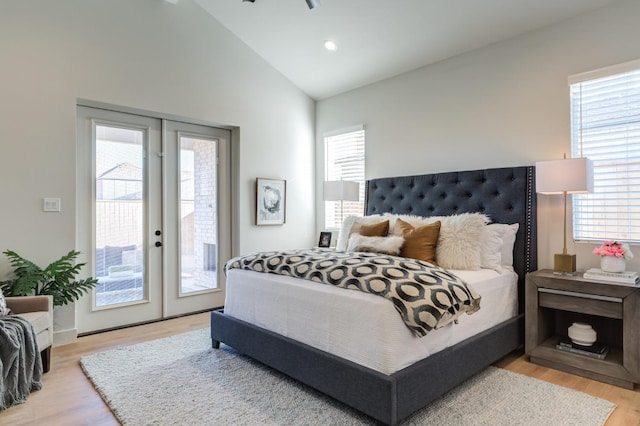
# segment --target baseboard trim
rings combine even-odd
[[[53,346],[60,346],[75,342],[78,336],[77,328],[70,329],[59,331],[54,331],[53,338]]]

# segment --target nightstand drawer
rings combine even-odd
[[[613,297],[600,296],[552,289],[538,288],[538,302],[540,307],[549,308],[601,316],[617,319],[622,319],[623,315],[623,310],[622,299]]]

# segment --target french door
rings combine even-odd
[[[230,132],[222,129],[88,107],[79,106],[77,164],[78,188],[78,245],[93,276],[98,279],[97,287],[78,302],[78,332],[83,333],[154,320],[221,306],[224,302],[224,275],[219,267],[221,260],[230,258]]]

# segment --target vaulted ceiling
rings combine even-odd
[[[576,16],[607,5],[617,0],[320,0],[317,7],[309,9],[305,0],[195,0],[199,5],[308,95],[315,99],[322,99],[415,69]],[[325,40],[333,40],[337,45],[337,50],[328,52],[323,45]]]

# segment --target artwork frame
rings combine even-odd
[[[329,248],[331,244],[332,234],[331,232],[320,232],[319,242],[318,243],[318,247],[325,248]]]
[[[256,178],[256,225],[283,225],[286,220],[286,180],[280,179]]]

